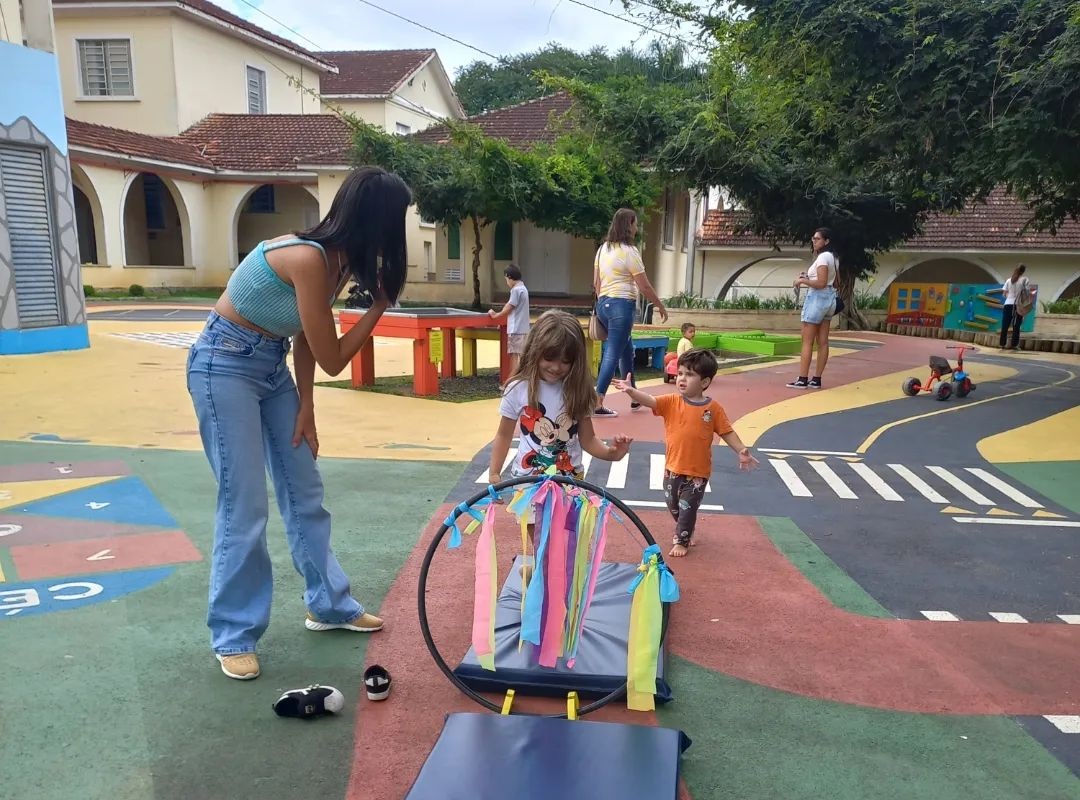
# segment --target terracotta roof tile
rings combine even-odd
[[[322,63],[329,68],[330,64],[319,55],[301,47],[294,42],[274,34],[206,0],[173,0],[178,7],[192,10],[214,18],[226,24],[233,26],[306,57]],[[59,9],[83,5],[100,4],[100,0],[53,0],[53,7]],[[149,5],[146,0],[110,0],[111,3],[127,3],[133,5]]]
[[[985,203],[972,203],[956,214],[936,214],[929,216],[924,224],[922,234],[904,243],[897,249],[918,250],[1080,250],[1080,221],[1067,221],[1055,235],[1045,232],[1030,231],[1019,236],[1020,231],[1030,214],[1025,205],[1001,188],[992,192]],[[746,248],[759,248],[772,246],[764,238],[744,230],[746,216],[743,212],[728,210],[710,210],[698,235],[698,243],[703,246]]]
[[[400,87],[402,83],[437,52],[432,49],[414,49],[410,50],[335,51],[323,51],[316,54],[320,59],[334,64],[338,70],[338,75],[329,74],[321,77],[320,92],[325,95],[357,94],[362,95],[390,95]]]
[[[347,123],[333,115],[274,115],[212,114],[175,137],[154,136],[68,119],[67,126],[70,146],[98,149],[121,155],[146,158],[208,169],[255,172],[296,170],[299,163],[321,163],[332,155],[335,159],[324,163],[349,163],[349,153],[352,137]]]
[[[298,162],[312,156],[347,147],[351,142],[352,135],[347,123],[333,114],[286,115],[212,114],[183,132],[179,138],[199,148],[219,169],[249,171],[276,171],[296,169]]]
[[[67,119],[67,133],[70,146],[94,149],[126,156],[139,157],[213,170],[214,164],[210,159],[203,156],[194,145],[177,137],[154,136],[75,120]]]
[[[568,94],[561,92],[470,117],[465,121],[477,126],[488,136],[504,140],[513,147],[526,147],[531,144],[553,141],[558,131],[557,121],[573,108],[573,100]],[[435,125],[412,136],[415,140],[431,144],[443,144],[449,140],[449,129],[443,125]]]

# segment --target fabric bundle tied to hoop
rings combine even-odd
[[[627,661],[627,708],[636,711],[650,711],[655,709],[656,676],[663,623],[662,604],[679,600],[679,590],[676,580],[662,559],[658,545],[651,545],[644,550],[637,575],[628,590],[633,596],[631,609]]]

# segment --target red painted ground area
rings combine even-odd
[[[682,599],[673,613],[669,640],[672,652],[709,669],[780,690],[850,704],[921,713],[1037,715],[1080,714],[1080,627],[1055,624],[1004,625],[994,622],[936,622],[862,617],[837,608],[778,551],[753,518],[709,515],[698,520],[703,535],[692,556],[677,563]],[[661,524],[660,514],[642,514],[648,525]]]
[[[202,560],[202,554],[182,531],[169,531],[161,533],[152,533],[12,547],[10,552],[19,578],[25,580],[68,575],[115,571]]]
[[[395,679],[391,697],[386,702],[372,703],[364,699],[355,734],[356,746],[347,796],[349,800],[381,800],[404,797],[441,732],[445,713],[476,710],[481,708],[458,691],[438,669],[427,650],[420,631],[416,599],[420,565],[427,547],[449,509],[448,504],[437,511],[389,592],[379,613],[388,621],[385,630],[374,635],[367,651],[367,664],[383,664]],[[453,668],[468,649],[472,614],[473,549],[468,542],[458,551],[439,550],[429,574],[427,605],[432,633],[445,659]],[[496,526],[501,585],[513,557],[520,548],[520,538],[516,522],[507,514]],[[655,715],[627,711],[625,704],[611,703],[587,719],[656,725]],[[606,559],[639,562],[642,547],[621,530],[613,530]],[[565,702],[532,698],[518,698],[516,707],[551,713],[565,712]],[[689,796],[683,788],[679,797],[688,800]]]
[[[890,373],[909,366],[920,375],[929,353],[941,353],[943,344],[936,340],[883,336],[860,332],[857,338],[884,342],[881,346],[832,358],[827,365],[824,380],[827,389]],[[719,376],[709,394],[719,401],[732,421],[750,412],[796,395],[796,390],[789,389],[784,385],[794,378],[798,368],[797,364],[765,367],[730,376]],[[663,441],[663,423],[647,409],[632,411],[629,407],[629,399],[623,393],[610,390],[605,399],[605,404],[618,412],[619,416],[613,419],[594,419],[599,434],[605,437],[618,433],[625,433],[640,441]],[[660,395],[676,391],[672,385],[664,384],[644,390],[651,394]]]
[[[0,531],[10,531],[17,526],[19,530],[5,534],[1,532],[3,546],[38,545],[69,541],[133,535],[147,533],[147,527],[142,525],[84,520],[71,518],[20,514],[6,514],[0,510]]]

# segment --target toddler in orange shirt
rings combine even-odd
[[[750,471],[759,463],[732,427],[724,410],[717,401],[703,394],[717,373],[719,363],[709,350],[693,349],[682,354],[678,360],[678,370],[675,383],[678,393],[654,397],[632,386],[628,379],[613,381],[616,388],[627,393],[632,400],[652,409],[654,415],[664,418],[666,454],[664,483],[666,504],[676,523],[670,557],[684,557],[692,544],[697,513],[712,471],[712,447],[714,434],[720,437],[738,456],[740,469]]]

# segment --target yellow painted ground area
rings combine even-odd
[[[977,445],[979,453],[991,463],[1013,463],[1039,461],[1080,461],[1080,405],[1068,410],[1024,426],[983,439]]]
[[[0,482],[0,509],[25,505],[50,496],[84,488],[115,480],[114,476],[65,479],[55,479],[13,482]]]
[[[0,440],[32,440],[39,435],[102,445],[202,450],[196,421],[186,386],[186,349],[122,338],[113,334],[199,332],[201,323],[147,323],[90,321],[91,346],[89,350],[0,358]],[[316,386],[314,394],[323,456],[433,460],[468,460],[492,438],[497,424],[498,400],[456,404]],[[410,341],[376,339],[376,375],[412,374]],[[481,367],[497,366],[497,342],[479,341],[477,358]],[[315,381],[335,380],[320,372]],[[348,369],[335,379],[348,380]]]
[[[901,384],[911,373],[910,368],[905,370],[836,387],[812,392],[798,392],[792,397],[749,413],[733,422],[742,440],[749,445],[755,444],[759,437],[774,426],[794,420],[865,407],[902,398]],[[1012,377],[1018,371],[1010,367],[979,363],[979,384]],[[934,402],[928,394],[918,398],[911,398],[913,417],[932,410],[919,400]]]

